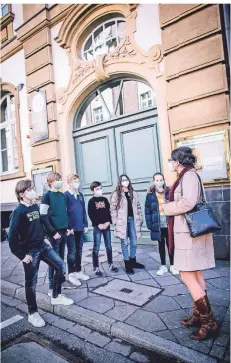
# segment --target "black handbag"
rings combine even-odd
[[[190,233],[190,237],[196,237],[207,234],[212,233],[221,229],[221,226],[214,214],[210,206],[206,203],[205,195],[200,176],[196,174],[199,180],[200,184],[200,190],[202,198],[202,202],[197,204],[192,210],[184,214]],[[181,190],[183,193],[182,186],[182,182],[181,185]]]

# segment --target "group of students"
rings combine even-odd
[[[51,298],[51,305],[72,305],[74,301],[61,293],[61,287],[65,281],[76,288],[81,284],[80,280],[88,280],[89,276],[84,273],[81,265],[83,241],[83,236],[88,230],[88,225],[84,199],[80,190],[80,180],[78,175],[74,174],[69,175],[67,179],[69,189],[64,193],[60,192],[63,183],[60,173],[50,173],[47,179],[49,190],[42,198],[40,207],[35,203],[36,195],[30,180],[22,180],[17,183],[15,191],[19,204],[13,213],[11,217],[8,239],[11,250],[23,263],[25,274],[25,290],[28,307],[28,320],[34,327],[41,327],[46,324],[38,312],[36,301],[36,286],[40,261],[45,261],[49,266],[49,290],[48,294]],[[181,278],[187,287],[194,302],[192,315],[180,321],[184,327],[195,327],[199,328],[190,337],[195,340],[205,340],[218,335],[219,327],[214,317],[207,293],[206,283],[202,271],[215,266],[213,240],[211,232],[197,237],[192,237],[186,222],[185,213],[193,209],[202,199],[201,181],[194,167],[196,159],[189,147],[181,147],[172,151],[169,161],[169,169],[176,172],[178,176],[170,191],[166,186],[162,173],[154,174],[152,183],[147,192],[145,204],[145,215],[147,227],[151,232],[151,240],[158,240],[161,264],[156,274],[160,276],[168,271],[166,264],[165,249],[166,244],[169,252],[170,266],[170,272],[177,276],[179,268]],[[134,274],[134,268],[144,269],[144,265],[136,261],[136,249],[137,241],[141,236],[141,228],[143,221],[141,208],[137,192],[133,188],[128,175],[120,175],[116,189],[112,194],[109,201],[103,194],[101,182],[93,182],[90,187],[93,195],[88,204],[88,214],[93,226],[94,245],[92,254],[94,273],[98,276],[102,276],[99,266],[99,251],[102,234],[104,238],[109,269],[115,273],[119,270],[113,264],[110,225],[114,224],[114,235],[121,240],[121,248],[125,265],[125,269],[128,274]],[[68,282],[65,278],[66,266],[64,262],[65,247],[67,243]],[[130,252],[128,248],[128,237],[130,242]]]
[[[49,266],[49,287],[48,294],[51,298],[51,305],[70,305],[75,302],[60,292],[62,285],[66,280],[67,288],[75,288],[81,285],[81,280],[86,281],[90,277],[84,273],[81,265],[84,234],[88,232],[88,222],[84,198],[80,190],[80,177],[76,174],[71,174],[67,176],[68,189],[65,193],[59,192],[63,185],[62,178],[59,173],[52,172],[48,175],[47,182],[49,189],[43,197],[39,206],[34,201],[38,198],[30,180],[22,180],[17,183],[15,191],[19,204],[11,216],[10,227],[8,236],[10,249],[23,263],[25,274],[25,288],[29,314],[28,319],[31,324],[37,327],[45,326],[45,322],[38,313],[35,293],[40,261],[46,262]],[[111,195],[110,202],[104,197],[101,183],[97,181],[93,182],[90,187],[93,195],[88,204],[88,214],[93,226],[93,235],[94,239],[92,257],[95,276],[102,276],[103,274],[99,267],[99,252],[102,235],[105,245],[109,270],[116,273],[118,269],[113,263],[110,225],[114,224],[114,235],[121,240],[121,246],[126,272],[134,275],[134,268],[145,269],[144,265],[136,261],[136,251],[137,241],[141,236],[141,227],[143,223],[142,213],[137,192],[133,188],[128,175],[120,175],[116,189]],[[157,275],[161,276],[168,271],[165,258],[165,242],[168,246],[167,219],[163,213],[162,203],[168,198],[168,189],[165,185],[164,176],[160,173],[153,175],[153,182],[148,191],[145,204],[145,214],[147,226],[151,231],[151,240],[158,240],[161,263]],[[170,255],[170,272],[175,275],[179,273],[173,266],[173,256]],[[65,248],[67,244],[67,257],[68,279],[65,278],[66,266],[64,262]],[[128,248],[128,237],[130,244],[130,252]]]

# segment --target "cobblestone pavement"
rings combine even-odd
[[[67,328],[77,332],[84,337],[88,336],[90,323],[82,318],[83,313],[87,309],[89,317],[95,321],[94,330],[109,332],[129,342],[135,334],[137,338],[141,331],[145,340],[153,339],[160,349],[176,349],[180,345],[185,353],[196,357],[199,351],[205,362],[229,361],[229,338],[230,318],[229,309],[230,297],[229,288],[230,284],[229,276],[230,270],[229,261],[216,260],[216,268],[204,272],[207,284],[207,292],[216,318],[221,326],[220,336],[215,340],[210,340],[203,342],[198,342],[190,340],[190,334],[192,330],[184,328],[180,325],[180,319],[184,318],[191,313],[193,303],[188,291],[179,276],[172,276],[169,272],[161,277],[156,276],[156,272],[159,266],[159,256],[156,246],[139,245],[137,249],[137,261],[145,264],[145,270],[135,270],[135,275],[126,275],[119,244],[113,243],[113,255],[115,264],[119,269],[119,273],[113,273],[109,271],[103,246],[100,252],[100,267],[103,272],[103,277],[94,277],[91,260],[92,248],[92,243],[88,242],[84,244],[82,260],[85,272],[91,277],[89,281],[83,282],[81,286],[75,290],[65,290],[65,294],[74,299],[75,303],[71,311],[58,306],[50,311],[60,316],[65,315],[67,319],[72,320],[78,314],[77,322],[81,314],[82,324],[86,326],[80,329],[73,324]],[[2,251],[1,262],[1,279],[18,285],[17,295],[19,299],[24,293],[24,289],[19,287],[24,286],[24,276],[23,267],[19,260],[10,253],[8,243],[4,242],[1,246]],[[41,262],[39,272],[37,290],[46,301],[48,288],[47,264]],[[120,347],[118,342],[104,340],[94,331],[88,341],[95,341],[99,346],[108,344],[108,349],[114,351],[120,349],[127,356],[128,352],[125,347]],[[97,320],[99,316],[101,320],[97,329]],[[58,318],[57,324],[62,324],[62,319]],[[166,348],[167,344],[172,342],[171,348]],[[21,308],[25,310],[26,306],[23,302]],[[193,358],[188,357],[188,361],[193,362]],[[47,316],[49,320],[49,312]]]

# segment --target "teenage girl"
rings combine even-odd
[[[161,264],[156,274],[159,276],[162,276],[169,271],[166,264],[166,259],[165,244],[168,250],[168,222],[167,218],[164,213],[163,206],[164,202],[169,199],[169,189],[170,188],[166,187],[164,176],[160,173],[153,174],[153,179],[152,184],[148,191],[146,198],[145,207],[145,213],[146,223],[148,228],[151,232],[151,240],[158,241]],[[170,272],[174,275],[178,275],[179,271],[174,267],[173,260],[173,254],[169,254],[170,266]]]

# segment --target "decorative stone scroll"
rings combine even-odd
[[[121,72],[123,72],[123,63],[130,63],[133,69],[138,65],[143,65],[149,69],[156,69],[163,58],[162,47],[158,44],[153,46],[148,52],[141,49],[137,44],[134,37],[134,33],[136,30],[136,24],[135,20],[137,15],[136,10],[138,4],[116,4],[110,5],[102,4],[98,4],[89,8],[83,12],[83,6],[77,5],[75,9],[68,14],[60,29],[59,35],[56,39],[60,46],[66,49],[69,58],[69,62],[71,69],[70,79],[66,89],[61,89],[57,91],[57,100],[63,105],[67,99],[67,95],[71,93],[83,80],[87,82],[87,78],[91,75],[89,83],[92,83],[92,73],[96,82],[103,82],[111,77],[113,71],[111,65],[116,64],[117,66],[121,64]],[[97,56],[95,60],[89,61],[81,59],[78,55],[82,46],[81,39],[83,33],[93,22],[109,12],[115,13],[119,13],[126,18],[126,31],[124,39],[120,43],[113,52]],[[75,12],[77,17],[72,16]],[[72,21],[72,27],[69,26]]]

